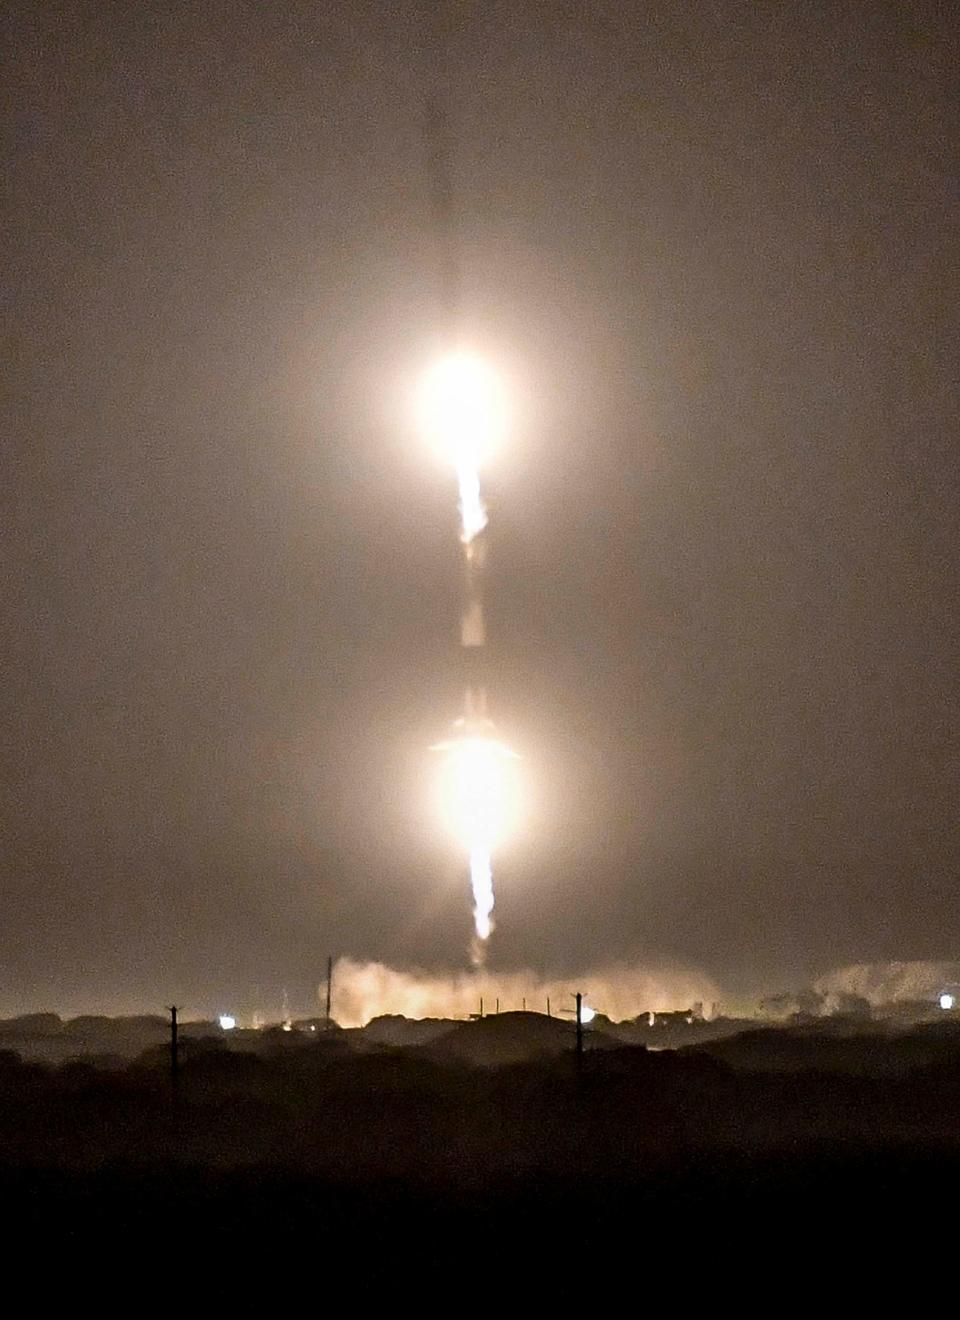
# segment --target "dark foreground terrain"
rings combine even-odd
[[[153,1046],[138,1058],[44,1064],[0,1053],[0,1201],[8,1260],[40,1243],[55,1256],[76,1248],[85,1259],[171,1249],[237,1281],[265,1260],[336,1275],[355,1293],[400,1280],[426,1288],[449,1278],[472,1290],[492,1287],[491,1273],[521,1274],[541,1290],[605,1290],[614,1278],[670,1280],[674,1289],[705,1288],[717,1267],[734,1268],[759,1286],[759,1271],[775,1267],[796,1289],[834,1258],[875,1283],[908,1260],[925,1260],[922,1277],[956,1234],[960,1157],[960,1032],[948,1024],[895,1035],[809,1028],[754,1031],[676,1051],[652,1051],[596,1036],[579,1069],[572,1051],[528,1048],[531,1058],[479,1067],[443,1041],[357,1052],[345,1036],[262,1036],[256,1054],[203,1037],[187,1042],[177,1094],[172,1094],[163,1047]],[[523,1014],[463,1026],[494,1055],[531,1029]]]

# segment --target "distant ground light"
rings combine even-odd
[[[236,1027],[236,1020],[234,1016],[227,1014],[223,1014],[219,1016],[218,1021],[220,1028],[225,1031],[232,1030]]]
[[[956,999],[952,993],[944,992],[939,997],[939,1005],[941,1009],[947,1011],[951,1010],[955,1007]]]

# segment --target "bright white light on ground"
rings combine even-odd
[[[596,1011],[587,1005],[582,1003],[581,1008],[581,1020],[582,1024],[587,1024],[593,1021],[596,1015]]]
[[[235,1029],[236,1025],[236,1020],[234,1016],[228,1014],[224,1014],[219,1016],[218,1020],[220,1028],[226,1031]]]
[[[500,443],[505,427],[505,404],[501,385],[495,373],[482,360],[467,352],[457,352],[444,357],[429,370],[423,381],[420,398],[420,421],[427,439],[459,472],[468,471],[476,472]]]
[[[939,996],[939,1005],[942,1010],[947,1011],[954,1009],[956,1000],[953,994],[945,992]]]

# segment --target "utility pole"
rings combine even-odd
[[[546,1012],[548,1017],[552,1017],[551,1010],[551,1002],[549,997],[547,997],[546,1002]]]
[[[332,977],[333,969],[333,962],[332,955],[329,955],[327,963],[326,1002],[325,1023],[325,1030],[329,1031],[331,1024]]]
[[[576,1030],[576,1070],[578,1077],[582,1071],[584,1048],[583,1019],[583,993],[578,991],[574,995],[576,1010],[561,1007],[560,1011],[563,1015],[575,1012]],[[549,999],[548,1001],[548,1014],[549,1012]]]
[[[179,1080],[178,1029],[178,1007],[174,1005],[168,1008],[171,1016],[170,1031],[170,1076],[172,1096],[175,1102],[178,1096]]]

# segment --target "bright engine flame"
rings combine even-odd
[[[494,899],[492,864],[492,853],[509,831],[515,806],[512,779],[506,764],[517,756],[503,744],[489,737],[469,735],[441,745],[448,754],[443,785],[443,812],[450,830],[468,853],[474,906],[474,921],[477,940],[484,943],[492,934]]]
[[[492,915],[495,901],[493,887],[492,857],[489,850],[481,848],[471,849],[470,863],[471,886],[474,902],[474,920],[477,939],[483,942],[489,939],[493,929]]]
[[[421,396],[421,422],[427,438],[457,471],[461,520],[461,538],[467,545],[487,525],[487,515],[481,499],[479,471],[502,437],[505,420],[503,397],[497,377],[483,361],[470,354],[459,352],[441,359],[425,376]]]

